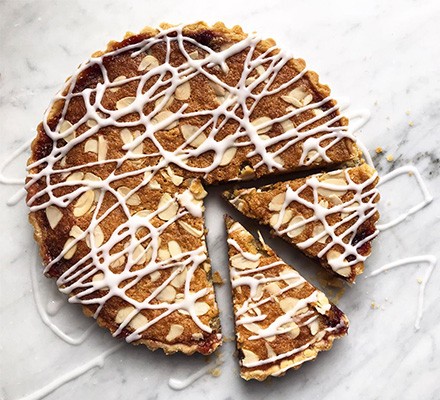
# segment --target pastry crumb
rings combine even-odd
[[[377,147],[375,150],[377,154],[379,154],[383,152],[383,148],[381,147]]]
[[[215,368],[211,370],[210,373],[213,377],[219,377],[221,374],[221,369],[219,368]]]
[[[392,162],[394,159],[394,157],[390,154],[389,153],[386,157],[386,159],[388,162]]]
[[[219,284],[220,285],[224,284],[224,281],[221,275],[218,271],[215,271],[213,274],[212,279],[215,284]]]
[[[370,305],[371,309],[375,310],[373,309],[378,309],[379,307],[373,300],[371,303],[371,307]]]
[[[411,127],[415,126],[414,125],[414,122],[412,121],[411,121],[407,124]]]
[[[423,279],[419,277],[417,279],[418,284],[422,284],[423,283]]]
[[[410,111],[408,110],[404,113],[409,116],[410,115]]]

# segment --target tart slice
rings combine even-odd
[[[345,335],[348,330],[348,318],[336,306],[330,303],[325,295],[308,282],[294,269],[282,261],[262,240],[258,241],[240,224],[227,216],[230,274],[233,291],[233,304],[235,316],[237,345],[240,356],[241,375],[245,380],[256,379],[261,381],[270,376],[283,376],[288,369],[300,367],[304,362],[315,359],[319,351],[330,350],[334,340]]]
[[[354,282],[357,275],[363,272],[365,259],[371,254],[371,241],[379,233],[375,226],[378,219],[377,204],[380,197],[376,187],[378,180],[377,172],[366,163],[356,167],[318,174],[299,179],[274,184],[259,188],[241,189],[223,192],[232,205],[245,215],[258,220],[261,224],[270,225],[274,234],[293,244],[308,256],[319,261],[322,266],[350,282]]]

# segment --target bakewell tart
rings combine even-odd
[[[232,205],[245,215],[271,227],[273,234],[280,236],[294,245],[308,256],[319,261],[323,267],[350,282],[354,282],[357,275],[363,272],[365,259],[371,254],[371,242],[378,233],[375,225],[379,217],[377,206],[380,197],[376,187],[378,180],[377,172],[366,163],[358,166],[309,176],[304,178],[281,182],[259,188],[239,189],[224,192],[224,195]]]
[[[297,369],[305,362],[315,359],[319,351],[331,349],[334,340],[345,335],[348,330],[348,319],[336,306],[330,303],[325,295],[308,282],[292,267],[284,263],[262,239],[257,240],[240,224],[229,217],[225,217],[228,231],[228,240],[230,273],[233,295],[233,305],[235,316],[237,345],[240,359],[241,375],[246,380],[252,379],[263,380],[270,376],[282,376],[291,368]]]
[[[48,107],[33,143],[28,165],[27,202],[30,208],[30,219],[45,267],[45,275],[56,279],[59,289],[70,297],[69,302],[82,304],[85,314],[97,319],[98,324],[130,342],[173,352],[210,354],[222,341],[205,240],[203,213],[204,184],[246,179],[287,171],[336,165],[357,160],[361,156],[345,117],[341,115],[328,87],[319,83],[316,73],[306,70],[304,60],[293,58],[277,48],[273,39],[262,40],[253,34],[245,34],[240,27],[227,28],[224,24],[198,23],[184,26],[161,25],[160,29],[146,28],[139,34],[129,34],[120,42],[111,41],[105,50],[96,52],[74,72]]]

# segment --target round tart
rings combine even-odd
[[[122,42],[110,42],[105,51],[93,54],[68,80],[48,108],[32,146],[27,183],[30,218],[45,266],[45,275],[56,278],[59,289],[70,297],[70,302],[82,304],[85,314],[96,318],[99,324],[127,341],[173,352],[210,354],[222,341],[206,246],[203,213],[204,184],[253,178],[275,173],[330,166],[357,161],[360,152],[327,86],[319,84],[316,73],[306,71],[304,61],[292,58],[276,48],[274,42],[246,34],[238,27],[229,29],[219,22],[213,26],[198,23],[185,26],[162,25],[160,29],[145,28],[140,34],[128,34]]]

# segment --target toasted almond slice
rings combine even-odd
[[[286,132],[295,128],[295,126],[291,120],[290,119],[286,119],[280,123],[284,132]]]
[[[260,117],[250,122],[252,125],[258,128],[259,125],[265,124],[271,121],[271,118],[267,117]],[[272,125],[269,125],[269,126],[262,128],[258,129],[257,132],[259,134],[267,133],[268,132],[272,129]]]
[[[277,355],[271,346],[266,342],[265,341],[265,345],[267,353],[267,358],[277,357],[275,356]]]
[[[346,259],[341,260],[342,256],[342,254],[336,250],[331,250],[327,252],[326,257],[329,264],[333,270],[334,271],[340,275],[347,277],[351,274],[351,269]]]
[[[170,254],[172,257],[176,257],[181,254],[182,254],[182,251],[180,246],[178,242],[174,240],[168,242],[168,247]]]
[[[53,230],[56,227],[62,218],[63,217],[63,213],[55,206],[50,205],[52,206],[48,206],[45,210],[46,216],[48,220],[50,226]]]
[[[319,329],[319,322],[316,318],[315,320],[308,324],[309,330],[310,328],[310,333],[314,336],[315,336]]]
[[[138,71],[149,71],[159,66],[159,62],[158,62],[157,58],[151,55],[146,55],[141,61],[138,68]]]
[[[148,323],[148,320],[143,314],[139,313],[130,321],[129,326],[136,330],[143,327],[144,326]]]
[[[240,253],[238,253],[231,257],[230,256],[230,260],[232,267],[242,270],[247,269],[253,269],[257,268],[260,264],[260,260],[251,260],[247,258],[246,258]]]
[[[86,122],[87,127],[92,128],[98,124],[98,122],[96,120],[92,119],[88,119]]]
[[[167,172],[173,184],[177,186],[180,186],[183,181],[183,177],[176,174],[170,166],[169,165],[166,169]]]
[[[126,79],[126,76],[122,75],[121,75],[117,77],[113,80],[113,83],[116,83],[122,81]],[[120,86],[115,86],[117,87],[113,87],[109,89],[112,92],[117,92],[120,88]]]
[[[126,198],[125,201],[127,205],[136,206],[141,204],[141,200],[139,195],[135,193],[133,193],[130,197]],[[131,190],[131,189],[125,186],[122,186],[117,189],[117,190],[122,196],[126,197],[127,195]]]
[[[98,272],[100,273],[95,274],[92,279],[92,282],[98,282],[103,280],[105,276],[104,275],[102,272]]]
[[[318,312],[322,314],[324,314],[331,309],[331,305],[329,302],[327,297],[322,292],[318,292],[318,299],[315,307]]]
[[[184,329],[182,325],[176,324],[172,324],[170,327],[170,329],[166,337],[166,340],[170,342],[179,337],[183,333]]]
[[[283,327],[280,327],[284,330],[288,330],[288,332],[285,332],[293,339],[295,339],[300,333],[300,329],[296,323],[292,321],[291,321],[281,326]]]
[[[187,275],[187,269],[184,269],[182,272],[177,275],[176,276],[170,283],[173,287],[178,288],[182,287],[185,284]]]
[[[196,50],[193,51],[189,53],[188,54],[191,59],[199,59],[199,52]]]
[[[341,189],[338,188],[334,189],[330,189],[322,187],[318,187],[317,192],[321,195],[325,197],[329,197],[330,195],[334,195],[341,196],[345,194],[347,190],[347,182],[342,178],[337,178],[339,177],[334,178],[332,177],[321,181],[321,182],[337,186],[341,186]]]
[[[182,135],[187,142],[199,129],[199,127],[193,125],[185,124],[180,127],[180,128]],[[189,144],[194,147],[198,147],[207,139],[206,135],[202,132],[199,134],[194,138],[192,140]]]
[[[217,97],[218,96],[225,96],[226,92],[226,90],[220,85],[214,82],[210,81],[209,84],[213,90]]]
[[[299,108],[304,106],[308,104],[313,100],[313,96],[312,95],[307,93],[303,88],[299,87],[298,87],[294,89],[286,96],[281,96],[282,99],[288,103],[292,104],[296,107]]]
[[[158,251],[158,258],[163,261],[171,258],[171,256],[168,249],[164,248],[160,248]]]
[[[161,272],[159,271],[155,271],[150,274],[151,283],[152,282],[154,282],[158,280],[161,276]]]
[[[148,187],[154,190],[160,190],[161,188],[160,182],[159,184],[157,181],[158,180],[153,179],[149,182]]]
[[[115,318],[115,322],[118,324],[119,324],[123,323],[128,316],[134,311],[134,307],[130,306],[126,307],[125,307],[119,310]]]
[[[269,210],[272,211],[280,211],[285,201],[286,196],[285,192],[281,192],[283,193],[280,193],[274,197],[273,198],[269,204]]]
[[[154,124],[158,124],[163,121],[173,116],[175,114],[169,110],[165,110],[160,112],[153,118],[151,122]],[[179,121],[175,120],[162,129],[167,130],[169,130],[177,126],[178,126],[178,122]]]
[[[253,323],[249,323],[247,324],[243,324],[243,327],[250,331],[251,332],[258,334],[261,330],[261,329],[258,324]]]
[[[86,152],[90,152],[97,153],[98,151],[98,143],[96,139],[90,139],[85,143],[84,150]]]
[[[202,236],[204,231],[203,230],[199,230],[195,228],[191,225],[183,221],[178,220],[178,224],[185,230],[192,235],[196,237],[200,237]]]
[[[102,179],[98,176],[93,173],[88,172],[84,174],[84,176],[83,180],[86,181],[102,181]]]
[[[196,302],[194,306],[195,312],[197,316],[201,316],[204,315],[210,310],[210,306],[205,302]]]
[[[285,211],[281,222],[280,225],[287,223],[292,218],[293,214],[292,210],[290,209],[286,209]],[[271,226],[274,226],[279,223],[280,214],[276,213],[272,215],[269,222]]]
[[[249,350],[243,348],[242,351],[244,355],[244,357],[241,361],[241,364],[244,366],[251,363],[257,362],[259,361],[259,357],[253,352]]]
[[[144,247],[140,244],[135,247],[133,252],[132,255],[133,263],[134,261],[136,265],[141,265],[147,262],[148,260],[148,251],[146,252]]]
[[[108,148],[107,140],[102,136],[99,136],[98,139],[98,161],[102,161],[106,160],[106,159]]]
[[[167,221],[174,217],[177,213],[179,206],[177,202],[173,199],[169,193],[164,193],[161,198],[159,202],[158,209],[160,209],[166,206],[166,209],[165,209],[158,214],[159,218],[165,221]]]
[[[172,104],[174,100],[174,96],[172,95],[170,95],[168,99],[164,105],[162,107],[163,111],[164,110],[170,107]],[[157,108],[161,105],[164,100],[164,96],[159,97],[155,102],[155,108]]]
[[[83,230],[76,225],[73,225],[71,229],[70,230],[69,235],[75,238],[75,239],[82,235],[84,233]]]
[[[270,295],[276,295],[280,293],[281,289],[277,283],[276,282],[272,282],[267,284],[266,284],[264,288]]]
[[[64,120],[61,125],[60,128],[60,132],[61,134],[68,130],[68,129],[72,128],[73,125],[67,120]],[[72,140],[76,137],[76,133],[74,130],[73,132],[64,138],[64,139],[66,142],[70,142]]]
[[[200,200],[204,199],[207,195],[208,194],[198,179],[194,179],[191,183],[189,188],[191,192],[196,200]]]
[[[171,286],[166,286],[156,297],[156,298],[158,301],[171,303],[175,299],[176,295],[176,290]]]
[[[94,199],[95,195],[93,190],[88,190],[81,195],[75,204],[73,211],[74,216],[79,217],[84,215],[91,209]]]
[[[314,238],[320,234],[325,231],[325,228],[322,223],[318,223],[318,224],[314,226],[312,234]],[[324,235],[324,236],[317,241],[317,242],[325,244],[327,239],[330,236],[328,235]]]
[[[133,140],[133,136],[130,130],[126,128],[125,128],[121,130],[120,135],[121,139],[125,145],[126,144],[131,143]]]
[[[125,108],[129,106],[135,101],[136,97],[126,97],[121,99],[116,102],[116,108],[119,110]]]
[[[301,234],[305,228],[306,225],[302,225],[288,231],[287,234],[290,238],[293,238]],[[288,229],[306,220],[304,217],[300,215],[297,215],[291,219]]]
[[[298,301],[298,299],[290,297],[286,297],[282,299],[281,299],[279,303],[281,310],[286,313],[288,312],[292,309],[294,308]]]
[[[79,172],[74,172],[67,177],[66,180],[67,181],[79,181],[83,179],[85,173],[77,171]]]
[[[175,91],[175,98],[178,100],[187,100],[190,96],[191,92],[191,88],[190,83],[188,80],[177,87]]]
[[[104,234],[100,226],[98,224],[93,231],[94,243],[96,247],[97,247],[101,246],[104,241]],[[91,247],[90,244],[91,243],[88,243],[89,247]]]
[[[62,251],[67,250],[63,257],[67,260],[71,259],[75,253],[77,248],[77,244],[72,244],[72,243],[75,239],[71,237],[69,237],[65,243]]]
[[[232,148],[228,148],[224,153],[222,157],[219,165],[222,166],[228,165],[233,159],[234,158],[237,151],[237,148],[235,147],[230,147]]]

